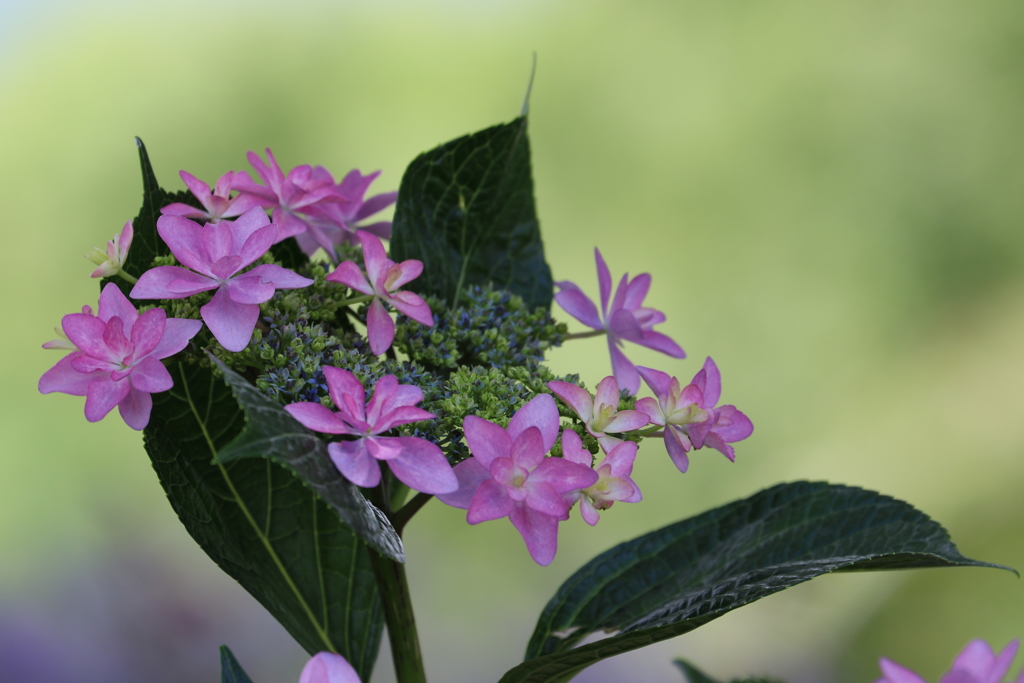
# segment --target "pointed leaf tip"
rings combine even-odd
[[[243,669],[228,646],[222,645],[219,649],[220,653],[221,669],[221,683],[252,683],[252,681]]]
[[[520,114],[521,118],[527,116],[529,109],[529,104],[537,66],[537,53],[535,50],[532,54],[532,63],[530,76],[528,84]]]

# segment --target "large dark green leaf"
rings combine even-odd
[[[227,646],[220,646],[221,670],[221,683],[252,683],[252,681],[243,669],[231,651]]]
[[[170,251],[157,232],[156,223],[160,215],[160,209],[172,203],[180,202],[201,208],[200,202],[188,191],[169,192],[161,188],[157,180],[146,149],[140,138],[135,138],[139,153],[143,184],[143,202],[138,215],[132,220],[134,237],[124,265],[125,272],[137,277],[150,268],[154,257],[169,255]],[[120,277],[104,278],[102,285],[113,281],[127,297],[133,286]]]
[[[402,541],[383,513],[367,501],[357,487],[342,476],[330,459],[326,443],[296,420],[277,403],[267,398],[246,380],[217,359],[212,359],[223,374],[246,418],[246,426],[236,439],[219,450],[214,460],[214,464],[223,464],[244,458],[267,458],[293,472],[334,509],[344,522],[364,540],[386,556],[401,562],[405,561]]]
[[[510,122],[456,139],[418,156],[408,167],[401,182],[395,212],[390,250],[394,260],[417,259],[424,263],[424,273],[408,287],[434,295],[454,304],[459,291],[468,284],[492,284],[520,295],[531,307],[549,307],[554,293],[550,269],[545,260],[534,201],[526,116]]]
[[[666,527],[620,545],[595,558],[566,581],[542,613],[526,652],[527,661],[506,673],[501,683],[546,683],[566,680],[599,660],[690,631],[738,607],[828,572],[947,566],[998,566],[963,558],[941,526],[906,503],[864,489],[820,483],[798,482],[778,485],[750,497]],[[572,649],[587,634],[603,631],[618,635]]]
[[[267,458],[242,458],[218,465],[211,462],[246,429],[246,415],[223,380],[215,376],[212,369],[180,363],[170,367],[175,384],[171,391],[155,395],[151,420],[144,433],[144,444],[171,504],[191,536],[216,563],[262,603],[310,654],[327,649],[341,654],[350,661],[364,681],[368,680],[377,655],[383,624],[380,600],[369,556],[372,550],[308,487],[291,472]]]

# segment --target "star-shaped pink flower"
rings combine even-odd
[[[565,311],[588,327],[607,334],[614,375],[620,386],[635,395],[640,387],[640,379],[635,367],[620,349],[625,340],[662,352],[674,358],[685,358],[685,351],[667,335],[654,331],[653,327],[667,318],[659,311],[641,306],[651,284],[651,275],[644,273],[632,279],[625,273],[611,298],[612,281],[609,270],[599,250],[595,248],[595,258],[597,266],[601,301],[600,313],[590,298],[575,284],[569,281],[554,282],[560,291],[554,295],[555,300]]]
[[[600,441],[603,447],[609,450],[622,441],[607,433],[622,433],[636,430],[647,425],[650,421],[646,413],[634,410],[619,411],[620,393],[618,384],[614,376],[607,376],[598,385],[596,395],[592,396],[588,391],[574,384],[561,381],[550,381],[547,385],[552,392],[572,407],[583,422],[588,432]]]
[[[202,219],[209,223],[239,216],[256,206],[262,206],[262,198],[248,194],[239,194],[232,198],[230,196],[233,180],[238,173],[230,171],[223,175],[217,180],[213,189],[203,181],[181,169],[179,175],[192,194],[197,198],[204,208],[200,209],[184,203],[173,203],[161,208],[161,214],[179,216],[190,219]]]
[[[42,394],[57,392],[86,397],[85,416],[91,423],[102,419],[116,406],[130,428],[141,431],[148,423],[152,406],[151,394],[169,390],[174,385],[171,376],[160,360],[181,351],[202,326],[201,321],[169,318],[162,309],[152,309],[140,315],[115,284],[109,282],[102,291],[96,316],[87,308],[81,312],[63,316],[61,327],[73,351],[40,377],[38,388]],[[44,348],[58,348],[51,341]]]
[[[467,510],[467,523],[474,524],[507,516],[522,536],[532,559],[542,566],[550,565],[556,553],[558,522],[567,519],[571,503],[563,498],[564,494],[591,486],[598,480],[598,474],[589,467],[560,458],[545,456],[557,440],[560,423],[557,408],[551,395],[540,394],[514,413],[507,429],[476,416],[467,416],[462,423],[465,437],[473,456],[458,464],[454,470],[459,482],[458,491],[437,497],[448,505]]]
[[[333,411],[318,403],[300,402],[284,406],[285,410],[309,429],[323,433],[355,436],[357,439],[333,442],[328,445],[328,451],[333,462],[347,479],[361,487],[378,486],[381,476],[378,461],[385,461],[395,476],[412,489],[430,494],[448,493],[458,489],[458,483],[450,465],[439,447],[427,440],[415,437],[390,437],[382,435],[397,426],[434,418],[433,414],[414,405],[423,399],[422,390],[416,385],[400,385],[394,375],[386,375],[376,382],[372,398],[367,404],[363,384],[349,371],[325,365],[323,369],[329,394],[337,409]]]
[[[414,293],[398,289],[423,273],[423,265],[421,261],[410,259],[397,264],[388,258],[380,238],[366,231],[360,231],[355,234],[362,244],[366,274],[352,261],[343,262],[327,276],[326,280],[339,283],[373,298],[367,314],[367,335],[372,352],[378,355],[385,352],[392,344],[395,332],[394,322],[384,307],[383,302],[388,303],[401,313],[429,327],[434,324],[433,315],[429,307],[422,298]]]
[[[997,656],[986,641],[978,639],[968,643],[955,659],[950,670],[939,679],[939,683],[1002,683],[1005,675],[1009,670],[1020,644],[1019,639],[1012,640]],[[875,683],[928,683],[925,679],[914,672],[886,658],[882,658],[879,665],[884,676]],[[1024,683],[1024,670],[1015,678],[1015,683]]]
[[[365,224],[360,222],[394,204],[398,192],[383,193],[364,198],[371,183],[380,175],[380,171],[365,175],[357,170],[351,170],[335,188],[337,195],[345,201],[322,202],[310,207],[307,212],[314,225],[315,230],[295,236],[299,246],[308,254],[312,254],[319,246],[323,246],[333,258],[333,246],[345,242],[354,242],[357,231],[366,231],[384,239],[390,238],[392,222],[387,220]],[[325,241],[331,245],[330,249],[325,248]],[[317,229],[324,237],[316,236]]]
[[[716,406],[721,394],[720,372],[712,359],[708,356],[703,367],[685,387],[681,387],[679,380],[663,372],[639,366],[638,371],[658,398],[643,398],[637,401],[636,408],[648,415],[652,424],[665,426],[664,439],[667,451],[679,470],[685,472],[689,464],[687,451],[708,445],[719,451],[731,461],[735,461],[735,451],[729,444],[749,437],[754,429],[749,418],[732,405]]]
[[[571,491],[565,494],[565,499],[571,503],[580,502],[580,511],[583,518],[589,525],[594,526],[599,520],[599,510],[609,509],[617,501],[633,503],[643,500],[640,489],[630,477],[638,447],[638,443],[626,441],[618,443],[611,448],[599,464],[593,468],[598,473],[598,480],[587,488]],[[580,436],[570,429],[564,429],[562,435],[562,447],[563,457],[568,460],[591,468],[593,457],[590,452],[583,448]]]
[[[123,227],[121,232],[108,242],[105,251],[95,248],[85,257],[98,266],[89,277],[96,278],[111,277],[121,273],[134,236],[132,223],[129,219]],[[129,280],[134,280],[131,276],[127,276]]]
[[[248,345],[259,316],[259,304],[269,300],[277,289],[295,289],[311,285],[314,281],[274,264],[263,264],[245,272],[241,271],[263,256],[274,242],[279,228],[270,222],[262,208],[254,207],[233,222],[208,223],[202,227],[188,219],[173,215],[161,216],[157,223],[157,230],[176,258],[185,267],[161,266],[148,270],[142,275],[130,294],[134,299],[179,299],[216,289],[213,299],[200,309],[203,320],[219,343],[228,351],[239,352]]]

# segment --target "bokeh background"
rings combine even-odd
[[[320,163],[335,171],[384,169],[377,189],[396,189],[405,165],[420,151],[518,114],[534,50],[540,55],[530,120],[538,208],[554,275],[596,292],[592,248],[600,245],[614,272],[653,273],[650,304],[668,313],[663,329],[687,348],[691,358],[677,362],[637,349],[630,357],[688,379],[710,353],[724,371],[725,399],[750,414],[757,428],[732,465],[715,452],[699,453],[685,476],[675,471],[658,442],[642,448],[634,476],[646,493],[643,504],[615,506],[593,530],[576,517],[561,529],[559,557],[548,569],[533,565],[515,531],[504,521],[469,528],[462,513],[434,502],[408,527],[409,565],[429,674],[435,682],[490,682],[519,660],[537,614],[560,583],[588,558],[620,541],[787,479],[822,479],[872,488],[910,501],[946,525],[965,555],[1024,568],[1024,230],[1024,5],[1013,0],[717,2],[641,1],[239,2],[1,2],[0,7],[0,191],[4,244],[0,421],[0,680],[22,683],[219,681],[216,645],[228,643],[257,683],[294,681],[306,656],[261,608],[192,544],[167,504],[136,435],[114,415],[98,424],[85,423],[80,397],[37,395],[36,380],[59,356],[39,349],[61,316],[97,299],[83,252],[106,241],[139,209],[141,189],[133,135],[145,139],[162,185],[177,188],[182,167],[210,182],[226,170],[246,168],[245,151],[271,147],[283,164]],[[963,569],[826,577],[739,610],[689,635],[609,661],[580,675],[577,681],[680,681],[669,660],[684,655],[718,678],[768,672],[793,683],[872,681],[878,656],[891,656],[934,680],[967,639],[984,636],[999,645],[1024,634],[1024,585],[1006,571]],[[589,338],[552,354],[551,365],[596,382],[610,368],[602,340]],[[386,651],[378,662],[374,683],[393,681]]]

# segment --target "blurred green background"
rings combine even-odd
[[[678,474],[657,442],[642,448],[635,473],[646,501],[613,508],[593,530],[575,517],[561,529],[559,554],[551,568],[534,566],[514,529],[504,521],[469,528],[461,512],[433,502],[408,528],[409,564],[429,675],[437,682],[490,682],[519,660],[538,612],[560,583],[588,558],[620,541],[788,479],[824,479],[872,488],[908,500],[945,524],[965,555],[1024,568],[1024,357],[1024,165],[1024,5],[1010,0],[878,2],[474,1],[353,3],[201,2],[132,4],[0,3],[0,187],[7,258],[0,275],[5,336],[0,417],[0,679],[15,681],[218,681],[216,645],[229,643],[256,682],[295,681],[305,656],[255,602],[208,560],[179,527],[134,433],[114,415],[93,426],[84,421],[82,398],[36,394],[36,379],[60,356],[40,350],[62,315],[95,303],[99,291],[81,254],[107,240],[137,211],[142,195],[133,135],[144,138],[162,184],[177,189],[182,167],[206,180],[246,167],[245,152],[270,146],[284,166],[321,163],[333,171],[384,169],[376,190],[396,189],[405,165],[423,149],[517,115],[534,51],[540,55],[530,120],[538,208],[554,274],[596,294],[592,248],[600,246],[614,273],[653,273],[649,302],[669,315],[663,326],[691,355],[680,362],[633,348],[631,359],[688,378],[713,354],[725,377],[724,399],[750,414],[757,428],[732,465],[714,451],[698,454],[686,476]],[[934,680],[968,639],[984,636],[998,646],[1024,634],[1024,585],[1007,572],[967,569],[826,577],[737,611],[689,635],[609,661],[580,675],[577,681],[680,681],[669,660],[684,655],[718,678],[768,672],[793,683],[874,681],[879,655],[894,658]],[[610,370],[603,341],[589,338],[553,353],[552,366],[594,382]],[[373,681],[394,680],[384,653]]]

